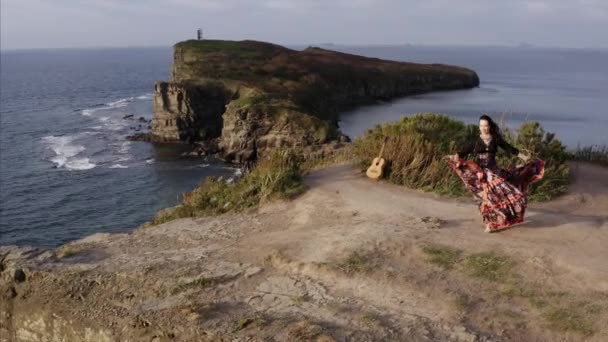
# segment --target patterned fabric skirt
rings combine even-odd
[[[530,184],[543,178],[544,172],[544,162],[540,160],[531,161],[522,166],[508,170],[482,168],[474,162],[469,160],[461,160],[457,163],[448,160],[449,167],[458,175],[480,204],[479,209],[485,225],[489,227],[492,232],[509,228],[515,224],[523,222],[527,203],[527,192]]]

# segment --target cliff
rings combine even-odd
[[[431,65],[388,61],[313,48],[297,51],[269,43],[250,41],[219,41],[211,40],[191,41],[175,44],[171,82],[157,82],[155,91],[152,139],[169,142],[218,139],[221,153],[227,160],[243,161],[255,159],[257,154],[276,147],[322,144],[341,137],[337,126],[339,112],[356,105],[430,91],[469,88],[479,86],[479,78],[474,71],[460,67],[436,64]]]

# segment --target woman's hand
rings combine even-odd
[[[530,156],[529,155],[522,152],[521,152],[517,155],[522,161],[527,162],[530,158]]]
[[[449,155],[447,156],[449,160],[455,163],[457,163],[460,159],[458,154],[453,154],[455,155]]]

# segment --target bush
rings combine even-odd
[[[363,168],[368,167],[371,160],[378,155],[384,137],[389,137],[385,148],[384,157],[388,163],[386,168],[385,178],[390,182],[416,189],[435,192],[442,195],[456,196],[465,195],[467,191],[462,182],[447,165],[444,156],[455,153],[459,146],[469,139],[476,139],[478,132],[478,125],[466,125],[445,115],[426,113],[402,118],[398,121],[377,126],[355,141],[355,152]],[[538,123],[532,122],[522,124],[517,134],[508,131],[504,132],[505,138],[515,146],[545,161],[546,167],[544,179],[532,185],[530,199],[535,200],[549,200],[565,192],[569,179],[569,170],[567,162],[569,155],[559,140],[552,133],[546,133]],[[508,168],[517,164],[517,158],[500,152],[497,160],[501,167]]]
[[[604,145],[605,146],[595,146],[579,147],[574,151],[570,153],[570,157],[572,160],[589,162],[592,163],[605,166],[608,166],[608,146]]]
[[[472,125],[468,125],[443,115],[433,114],[420,114],[410,117],[405,117],[396,122],[379,125],[369,131],[363,136],[355,141],[355,152],[361,163],[361,168],[367,168],[371,160],[377,156],[381,147],[384,137],[388,137],[383,156],[388,163],[385,172],[385,178],[390,182],[412,188],[435,192],[444,195],[456,196],[465,194],[466,190],[459,179],[448,167],[442,157],[453,152],[457,146],[473,136],[475,129]]]
[[[546,133],[538,122],[528,122],[521,125],[516,136],[510,132],[506,132],[505,137],[507,140],[519,149],[530,154],[532,158],[538,158],[545,161],[545,173],[543,179],[535,183],[531,186],[529,199],[533,201],[545,201],[556,197],[566,192],[569,181],[569,168],[567,163],[569,156],[564,145],[551,133]],[[498,163],[506,168],[514,165],[519,162],[515,156],[511,156],[501,153],[499,156]]]
[[[290,150],[276,150],[266,158],[261,160],[255,168],[238,182],[230,184],[219,178],[211,177],[204,180],[199,187],[188,193],[184,194],[182,202],[178,206],[159,212],[151,224],[161,224],[178,218],[214,215],[255,207],[266,201],[278,198],[290,198],[303,192],[305,188],[300,171],[301,158]]]

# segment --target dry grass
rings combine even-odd
[[[455,153],[464,142],[477,138],[478,126],[468,125],[444,115],[427,113],[405,117],[398,121],[377,126],[370,130],[355,142],[355,153],[362,168],[367,167],[368,163],[377,155],[384,138],[388,137],[384,157],[388,161],[384,177],[390,182],[408,187],[450,196],[459,196],[468,193],[461,181],[448,167],[444,156]],[[538,123],[530,122],[522,125],[517,134],[505,132],[505,138],[524,151],[528,151],[531,155],[544,160],[546,168],[544,178],[532,186],[530,196],[531,200],[548,200],[565,193],[569,180],[568,155],[560,141],[552,134],[546,133]],[[498,164],[507,169],[517,165],[517,158],[499,153]]]
[[[461,259],[462,251],[451,247],[434,245],[435,246],[426,246],[421,249],[427,256],[427,260],[432,263],[440,266],[445,269],[452,269]]]
[[[151,224],[161,224],[178,218],[214,215],[256,207],[262,203],[277,198],[290,198],[302,193],[305,189],[300,171],[301,157],[290,150],[277,150],[264,159],[249,173],[236,183],[229,183],[217,178],[208,178],[197,188],[191,192],[184,194],[182,203],[175,207],[159,212]]]

